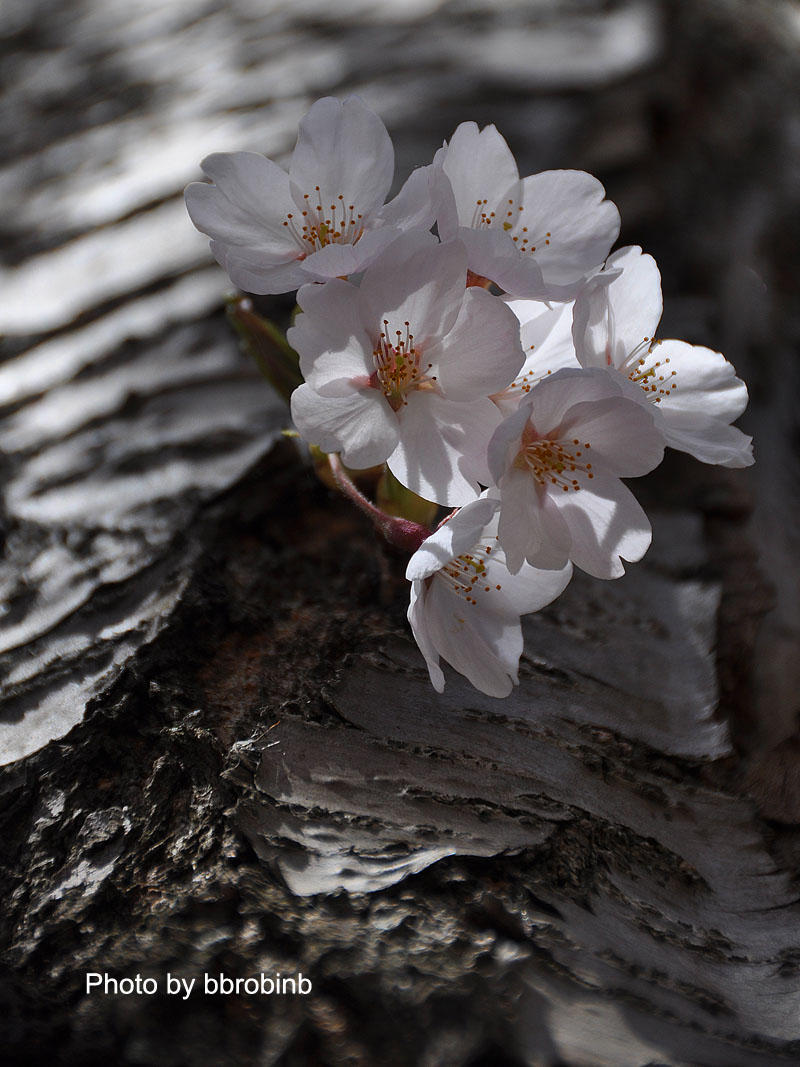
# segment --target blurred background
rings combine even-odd
[[[240,352],[221,308],[230,285],[186,215],[181,193],[209,152],[249,149],[287,161],[299,120],[317,96],[358,94],[385,119],[398,153],[396,187],[465,120],[496,124],[516,155],[523,175],[550,168],[581,168],[598,175],[622,213],[621,244],[642,244],[662,269],[665,307],[660,333],[722,350],[751,388],[751,406],[739,425],[755,437],[756,466],[745,472],[711,470],[674,455],[641,491],[648,504],[680,507],[701,515],[713,576],[722,581],[718,642],[720,701],[738,750],[772,786],[775,758],[794,782],[798,776],[795,742],[800,686],[797,357],[800,340],[800,4],[795,0],[364,0],[230,0],[5,0],[0,9],[0,257],[0,416],[0,520],[5,552],[0,571],[1,744],[4,763],[23,760],[71,729],[110,688],[140,648],[161,634],[186,589],[190,550],[181,546],[199,511],[228,491],[269,452],[285,418]],[[425,1064],[452,1062],[430,1049]],[[553,1050],[527,1062],[557,1062]]]

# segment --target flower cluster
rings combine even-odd
[[[235,284],[252,294],[296,293],[300,312],[286,335],[304,379],[290,397],[293,422],[305,441],[330,455],[335,478],[391,538],[414,551],[405,573],[411,584],[409,621],[436,690],[443,691],[442,658],[489,696],[506,697],[517,682],[522,615],[542,608],[564,591],[575,565],[599,578],[612,579],[645,554],[652,535],[646,515],[621,479],[643,475],[659,464],[666,444],[706,462],[736,467],[752,463],[751,440],[730,424],[746,406],[747,390],[723,355],[703,347],[655,337],[661,314],[661,281],[654,259],[634,246],[609,254],[619,232],[619,215],[595,177],[564,169],[521,178],[512,153],[495,127],[462,123],[429,164],[414,171],[394,199],[386,202],[394,171],[393,147],[382,121],[359,100],[324,98],[303,118],[288,172],[267,158],[248,152],[210,155],[202,164],[212,183],[194,183],[185,192],[190,216]],[[452,509],[434,532],[408,519],[394,519],[362,498],[345,471],[382,466],[412,496]]]

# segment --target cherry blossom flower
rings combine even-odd
[[[445,683],[440,656],[482,692],[492,697],[507,697],[518,681],[518,664],[523,646],[520,616],[540,609],[559,596],[570,580],[572,569],[568,562],[559,570],[538,570],[524,564],[513,577],[506,566],[503,551],[497,540],[497,501],[484,496],[459,510],[422,544],[409,562],[405,576],[412,582],[408,619],[416,641],[424,657],[434,689],[442,693]]]
[[[646,551],[651,539],[651,528],[643,510],[619,478],[642,475],[657,465],[663,456],[663,440],[647,407],[623,395],[624,386],[602,370],[561,370],[537,384],[496,431],[489,446],[489,467],[498,487],[501,504],[498,532],[512,574],[525,562],[543,568],[561,568],[568,559],[597,578],[615,578],[625,571],[621,560],[638,561]]]
[[[253,152],[217,153],[206,157],[201,167],[214,184],[191,183],[184,194],[193,225],[211,237],[211,250],[237,287],[256,294],[274,294],[294,290],[308,282],[349,275],[362,270],[403,231],[417,226],[428,230],[434,221],[444,179],[438,167],[424,167],[413,172],[395,199],[384,205],[393,178],[394,149],[382,121],[357,96],[342,102],[332,97],[318,100],[299,124],[298,140],[287,172],[272,160]]]
[[[493,395],[492,399],[505,416],[515,411],[521,398],[525,396],[539,380],[565,367],[580,368],[575,351],[572,333],[573,315],[573,302],[551,305],[530,299],[505,301],[519,320],[521,329],[520,335],[525,358],[523,366],[514,381],[504,390]]]
[[[577,356],[583,367],[602,367],[639,387],[632,392],[656,413],[656,422],[667,444],[704,462],[740,468],[752,464],[752,439],[729,424],[744,411],[748,399],[746,386],[737,376],[734,368],[719,351],[677,340],[655,340],[655,335],[662,312],[660,274],[653,258],[634,245],[620,250],[608,259],[605,269],[592,278],[575,304],[573,331]]]
[[[517,318],[504,303],[482,289],[466,288],[466,250],[459,241],[441,245],[429,232],[413,231],[398,238],[364,274],[360,288],[339,279],[301,289],[297,298],[303,312],[287,335],[298,354],[305,381],[292,395],[292,416],[301,436],[326,452],[340,452],[347,467],[364,468],[386,461],[395,478],[420,496],[452,507],[472,501],[490,480],[485,458],[488,442],[502,417],[488,395],[508,385],[523,363]]]
[[[619,233],[619,214],[614,204],[606,200],[602,183],[585,172],[570,170],[545,171],[520,180],[517,164],[505,140],[493,125],[480,130],[473,121],[460,124],[453,136],[433,158],[449,178],[453,196],[446,193],[438,220],[438,229],[443,241],[458,236],[468,247],[469,269],[478,279],[489,280],[512,296],[562,300],[574,298],[588,275],[602,264]]]

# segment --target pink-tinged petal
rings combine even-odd
[[[434,162],[441,164],[451,183],[457,207],[460,226],[473,227],[480,224],[481,212],[489,213],[496,210],[500,203],[517,196],[519,177],[516,161],[505,140],[493,124],[480,130],[475,122],[466,122],[459,125],[446,147],[436,155]]]
[[[400,427],[400,442],[388,460],[390,469],[400,482],[422,497],[450,507],[467,504],[480,494],[479,482],[489,484],[485,455],[488,442],[500,419],[500,414],[489,399],[460,403],[446,401],[432,392],[412,391],[408,396],[408,402],[398,412]]]
[[[722,354],[707,348],[675,340],[666,340],[656,344],[652,352],[648,353],[639,370],[640,374],[651,372],[642,384],[650,386],[651,399],[662,396],[659,406],[663,411],[680,412],[686,415],[703,415],[730,422],[742,414],[747,404],[748,395],[745,383],[738,378],[734,367]]]
[[[375,225],[390,226],[401,230],[418,229],[429,230],[435,221],[444,196],[448,193],[452,194],[448,180],[442,169],[431,165],[414,170],[404,184],[397,195],[378,212],[375,218]]]
[[[365,274],[360,287],[363,320],[378,336],[384,319],[389,319],[389,331],[404,330],[404,322],[409,321],[417,349],[423,348],[428,338],[437,339],[449,331],[459,312],[466,284],[466,252],[460,243],[439,244],[434,236],[424,231],[413,230],[401,235],[376,260]]]
[[[512,381],[521,368],[524,358],[520,343],[519,324],[512,311],[501,301],[484,289],[470,288],[464,293],[460,311],[450,331],[437,343],[428,346],[425,351],[425,361],[432,364],[431,374],[436,374],[438,385],[445,397],[454,401],[478,399],[502,389]]]
[[[384,227],[364,234],[355,244],[344,244],[332,243],[310,254],[300,265],[306,280],[324,281],[334,278],[343,278],[360,272],[370,265],[374,260],[400,236],[401,230],[388,227]]]
[[[469,269],[475,274],[490,279],[501,289],[513,296],[536,299],[546,296],[546,289],[538,262],[531,256],[521,254],[509,234],[499,230],[462,228],[458,232],[458,236],[467,248]]]
[[[482,532],[494,515],[499,505],[499,500],[482,496],[461,508],[428,537],[409,561],[406,571],[406,578],[411,581],[428,577],[451,560],[472,548],[478,540]]]
[[[663,405],[661,424],[667,444],[673,448],[690,454],[702,462],[733,468],[742,468],[754,463],[752,439],[737,428],[715,418],[683,412],[673,412]]]
[[[214,153],[202,161],[202,169],[215,184],[193,183],[186,188],[185,197],[187,209],[194,225],[216,241],[247,248],[264,256],[268,265],[284,261],[290,254],[294,259],[299,251],[284,222],[295,209],[289,190],[288,176],[284,170],[268,158],[252,152]]]
[[[298,139],[290,165],[289,176],[295,202],[302,210],[308,202],[314,212],[319,203],[328,213],[332,205],[354,206],[357,212],[366,215],[382,206],[391,184],[394,168],[394,149],[382,120],[356,96],[342,102],[329,96],[315,102],[300,123]],[[310,201],[304,201],[304,194],[309,194]]]
[[[381,393],[371,388],[342,397],[322,397],[304,383],[293,392],[291,400],[292,419],[301,436],[310,443],[318,445],[323,452],[340,452],[343,464],[353,469],[363,469],[383,463],[395,448],[399,433],[397,419]]]
[[[618,478],[597,473],[589,488],[582,488],[576,492],[554,494],[553,499],[569,529],[572,542],[569,555],[573,563],[595,577],[606,579],[618,577],[625,572],[622,560],[637,561],[644,555],[651,542],[651,527],[644,512],[633,495]]]
[[[487,695],[500,698],[508,696],[517,680],[518,663],[523,644],[519,620],[481,611],[480,606],[467,603],[463,597],[456,596],[442,578],[436,575],[432,579],[426,602],[428,630],[432,641],[441,656],[457,671],[465,676],[475,688]]]
[[[407,616],[416,642],[426,662],[431,682],[435,691],[441,694],[444,690],[445,682],[443,673],[439,665],[439,656],[429,631],[425,606],[427,590],[423,582],[417,580],[411,583],[410,600]]]
[[[525,178],[522,183],[523,210],[518,219],[515,232],[526,225],[529,247],[535,246],[535,257],[541,268],[546,285],[558,287],[560,299],[575,296],[585,278],[604,261],[619,232],[619,214],[615,204],[604,199],[605,191],[601,183],[591,175],[581,171],[561,170],[544,172]]]
[[[519,402],[517,408],[500,423],[491,438],[487,450],[487,464],[494,484],[498,484],[518,453],[523,432],[531,415],[531,401],[526,398]]]
[[[305,285],[298,293],[298,303],[302,312],[287,333],[287,341],[299,354],[301,371],[309,387],[321,395],[331,396],[342,395],[364,388],[364,378],[368,379],[375,369],[372,346],[359,316],[358,289],[347,282],[334,279],[323,285]]]
[[[309,279],[295,258],[283,264],[270,265],[265,262],[265,257],[252,250],[226,244],[212,240],[210,244],[211,251],[218,263],[225,269],[233,283],[245,292],[261,295],[271,295],[289,292],[298,288]]]
[[[656,467],[663,460],[664,440],[662,431],[656,424],[648,405],[620,396],[614,396],[603,399],[577,402],[566,413],[560,424],[561,439],[577,439],[580,443],[576,448],[587,443],[590,447],[582,447],[582,461],[592,463],[594,467],[620,477],[634,477],[643,475]]]

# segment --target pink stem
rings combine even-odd
[[[379,529],[390,544],[405,551],[414,552],[431,533],[427,528],[410,520],[387,515],[364,496],[347,475],[338,454],[332,452],[328,457],[330,468],[337,485],[344,495],[354,502],[359,509],[370,518],[374,525]]]

